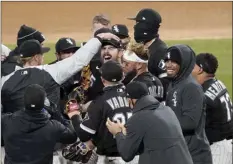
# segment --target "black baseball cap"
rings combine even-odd
[[[78,50],[80,47],[77,46],[75,40],[71,38],[65,37],[64,38],[60,38],[57,42],[55,46],[55,49],[57,53],[58,53],[69,50],[73,50],[74,52]]]
[[[114,34],[120,38],[121,39],[128,37],[129,37],[129,31],[126,25],[122,24],[116,24],[112,26],[112,28],[113,34]]]
[[[33,28],[26,25],[22,25],[19,30],[18,32],[17,39],[17,45],[20,46],[24,41],[34,39],[40,42],[41,44],[45,39],[45,38],[43,34],[39,31]]]
[[[107,28],[101,28],[97,30],[96,31],[94,34],[94,36],[96,36],[101,33],[113,33],[111,29]]]
[[[116,48],[122,48],[122,46],[121,42],[114,39],[109,39],[111,40],[103,40],[102,43],[102,47],[106,45],[111,45],[115,47]]]
[[[145,96],[149,95],[149,91],[147,86],[144,83],[136,81],[132,81],[134,82],[130,82],[127,86],[126,84],[126,89],[127,97],[133,99],[139,99]]]
[[[178,65],[181,65],[182,59],[181,58],[181,54],[179,50],[175,48],[170,47],[167,51],[166,55],[165,56],[165,62],[169,60],[176,62]]]
[[[123,70],[121,66],[118,62],[110,60],[103,64],[101,68],[100,67],[100,71],[102,78],[110,82],[118,82],[122,80],[123,76]]]
[[[31,84],[33,85],[29,85],[26,89],[24,93],[24,101],[25,109],[30,110],[41,110],[43,109],[46,95],[46,93],[43,87],[37,84]]]
[[[102,47],[106,45],[111,45],[117,48],[122,48],[122,46],[121,42],[114,39],[109,39],[111,40],[102,40]],[[94,34],[94,36],[96,36],[101,33],[110,33],[114,34],[112,30],[108,28],[101,28],[97,30]]]
[[[137,21],[138,22],[145,22],[155,24],[160,24],[162,21],[161,15],[156,11],[152,9],[148,8],[146,8],[141,10],[140,10],[136,16],[137,17],[132,18],[128,18],[128,19]]]
[[[48,47],[42,47],[42,46],[39,41],[32,39],[34,40],[28,40],[22,43],[22,44],[19,48],[20,57],[24,58],[31,57],[38,54],[43,54],[49,52],[50,48]]]

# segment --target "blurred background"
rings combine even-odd
[[[130,31],[132,38],[134,21],[131,21],[126,18],[135,16],[140,9],[145,8],[152,8],[158,11],[162,17],[162,22],[159,33],[161,38],[169,45],[178,44],[188,44],[194,49],[196,53],[205,52],[210,52],[217,56],[220,65],[218,70],[217,75],[226,85],[232,98],[232,2],[1,2],[2,8],[2,36],[2,43],[13,49],[15,46],[17,34],[19,27],[23,24],[36,28],[44,34],[46,38],[45,44],[51,48],[51,51],[45,55],[45,63],[49,62],[55,59],[54,50],[54,45],[59,38],[64,37],[73,37],[77,42],[86,41],[91,37],[91,30],[92,20],[94,16],[101,13],[106,14],[110,17],[112,25],[115,24],[126,24]]]
[[[107,14],[112,19],[112,24],[119,23],[126,24],[130,30],[132,35],[134,22],[125,18],[135,16],[140,9],[145,8],[152,8],[158,11],[161,15],[163,19],[160,30],[161,37],[166,40],[175,39],[206,38],[232,38],[232,2],[2,2],[2,41],[6,43],[15,43],[16,39],[16,35],[21,24],[26,24],[35,27],[44,33],[49,42],[57,41],[61,37],[67,35],[71,36],[77,40],[86,40],[90,38],[91,24],[92,19],[96,14],[103,13]]]

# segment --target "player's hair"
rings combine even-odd
[[[29,57],[25,58],[20,58],[20,62],[24,65],[28,62],[31,62],[32,61],[32,57]]]
[[[148,49],[146,49],[142,43],[130,42],[130,43],[127,48],[128,50],[134,52],[137,56],[143,60],[148,60],[149,56],[148,58]]]
[[[203,56],[204,60],[204,63],[205,61],[208,67],[208,72],[213,73],[211,74],[215,74],[218,68],[218,61],[216,57],[211,53],[200,53],[199,55]]]
[[[99,23],[103,25],[107,26],[111,23],[109,17],[107,15],[101,14],[96,15],[93,19],[92,24],[97,23]]]

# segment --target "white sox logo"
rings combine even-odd
[[[161,59],[158,65],[159,68],[163,70],[167,69],[166,68],[165,66],[165,62],[162,58],[162,61]]]
[[[113,28],[114,31],[118,33],[119,33],[119,29],[117,25],[116,24]]]
[[[69,44],[73,45],[73,41],[72,43],[71,39],[67,38],[69,39],[66,39],[67,43],[71,43]]]
[[[171,57],[170,52],[167,53],[167,58],[170,59]]]
[[[96,78],[92,75],[91,74],[90,83],[91,88],[96,80]]]
[[[173,100],[172,98],[173,104],[173,106],[176,107],[177,105],[177,92],[176,90],[173,94]]]

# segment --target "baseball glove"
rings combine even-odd
[[[73,91],[69,93],[71,94],[68,95],[68,100],[74,99],[75,100],[79,103],[82,104],[86,101],[85,91],[81,85],[73,89]]]
[[[86,145],[86,144],[79,141],[76,142],[66,147],[62,150],[62,154],[64,158],[69,160],[78,162],[87,163],[91,157],[92,155],[92,150],[89,149]]]
[[[82,104],[86,103],[87,99],[87,91],[90,86],[91,81],[90,80],[92,74],[90,69],[90,65],[86,66],[82,69],[81,75],[81,79],[78,85],[78,87],[74,88],[68,96],[68,99],[76,99],[78,103]]]

